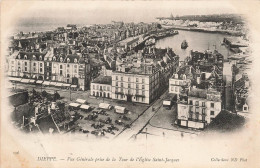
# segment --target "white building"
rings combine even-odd
[[[215,91],[210,89],[211,90],[197,89],[193,88],[188,92],[188,96],[180,96],[177,108],[178,118],[176,123],[181,126],[193,128],[200,128],[202,129],[212,121],[221,111],[221,104],[222,104],[220,92]]]
[[[111,92],[112,77],[110,76],[100,76],[98,77],[94,80],[91,82],[91,95],[93,96],[100,97],[111,98]]]
[[[128,70],[122,70],[121,68],[121,72],[117,71],[112,73],[112,99],[125,100],[123,101],[138,102],[148,104],[152,102],[158,96],[159,82],[159,70],[156,70],[154,66],[150,65],[149,66],[145,65],[143,65],[139,68],[132,68]]]

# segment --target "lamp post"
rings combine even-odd
[[[70,87],[70,102],[71,100],[71,85]]]

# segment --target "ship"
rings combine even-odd
[[[181,49],[186,49],[188,46],[188,44],[186,40],[184,40],[181,44]]]

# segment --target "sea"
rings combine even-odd
[[[169,47],[172,48],[175,53],[175,54],[179,55],[181,61],[182,61],[188,56],[189,56],[191,50],[201,52],[203,52],[208,49],[213,51],[215,49],[224,56],[224,59],[227,59],[228,55],[232,54],[225,45],[222,45],[224,37],[230,37],[230,35],[221,34],[219,33],[203,32],[199,32],[182,30],[178,30],[179,34],[162,39],[158,40],[155,45],[158,48],[165,48]],[[184,49],[181,49],[181,44],[185,39],[188,43],[188,48]]]

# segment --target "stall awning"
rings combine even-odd
[[[29,83],[30,79],[22,79],[21,82],[24,83]]]
[[[30,79],[29,83],[35,83],[36,80],[34,79]]]
[[[44,82],[41,80],[37,80],[36,84],[37,83],[38,84],[42,84]]]
[[[76,88],[78,86],[76,85],[71,85],[72,88]]]
[[[64,83],[62,86],[66,87],[70,87],[71,84]]]
[[[49,81],[45,81],[41,84],[48,86],[50,85],[50,82]]]
[[[81,105],[80,108],[82,109],[86,109],[87,110],[91,107],[88,105]]]
[[[78,107],[82,104],[76,103],[70,103],[69,106],[74,107]]]
[[[171,105],[171,101],[163,101],[163,105],[166,105],[170,106]]]
[[[17,82],[22,80],[22,78],[9,77],[8,80],[11,81],[16,81]]]
[[[64,84],[62,83],[57,82],[55,85],[55,86],[60,87]]]
[[[121,106],[115,106],[115,109],[117,113],[124,113],[126,108]]]
[[[111,107],[111,105],[106,103],[100,103],[99,106],[99,108],[108,109],[112,108]]]
[[[86,102],[86,100],[82,99],[77,99],[76,102],[78,103],[85,104]]]
[[[50,82],[51,87],[52,86],[55,86],[57,82]]]

